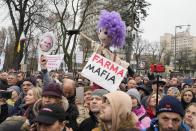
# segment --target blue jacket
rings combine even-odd
[[[159,119],[155,118],[151,120],[151,124],[150,127],[142,131],[159,131],[158,124],[158,120]],[[182,122],[180,127],[179,130],[180,131],[189,131],[189,130],[188,126],[184,123]]]

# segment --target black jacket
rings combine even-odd
[[[10,86],[6,83],[8,82],[4,80],[0,80],[0,89],[3,90],[8,90],[6,89]]]
[[[89,113],[90,117],[84,120],[83,120],[78,129],[78,131],[90,131],[96,127],[97,127],[98,123],[98,121],[95,115],[90,111]]]
[[[68,122],[69,123],[65,126],[67,126],[73,129],[73,131],[77,131],[78,127],[77,121],[76,120],[79,115],[79,112],[77,106],[75,104],[75,96],[74,96],[67,98],[67,99],[69,103],[69,107],[66,112],[66,119]]]

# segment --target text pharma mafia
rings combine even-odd
[[[87,69],[91,70],[92,72],[93,73],[94,73],[101,77],[105,77],[105,80],[110,81],[110,79],[113,83],[114,85],[115,81],[115,75],[110,75],[112,74],[104,69],[107,69],[113,72],[117,75],[121,77],[123,77],[125,72],[124,71],[126,70],[122,69],[119,69],[119,66],[115,65],[106,59],[102,58],[99,56],[95,54],[92,60],[92,61],[96,62],[96,63],[101,65],[101,67],[98,67],[98,68],[91,64],[87,65],[86,68]]]

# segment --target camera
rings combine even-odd
[[[151,64],[150,67],[150,71],[152,72],[161,73],[165,72],[165,68],[164,65],[160,64]]]
[[[12,92],[11,91],[7,91],[1,90],[0,93],[0,98],[9,99],[11,98],[12,94]]]

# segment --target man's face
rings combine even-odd
[[[22,73],[18,73],[20,74],[17,74],[17,78],[20,82],[21,81],[25,78],[24,77]]]
[[[99,113],[101,108],[102,102],[102,98],[100,96],[94,95],[91,97],[90,105],[90,109],[92,112]]]
[[[40,45],[41,50],[45,52],[47,52],[51,49],[53,45],[52,44],[52,38],[48,36],[46,37],[45,37],[41,40]]]
[[[172,78],[170,81],[170,85],[175,86],[178,84],[178,79],[176,78]]]
[[[195,96],[196,94],[196,84],[194,84],[192,88],[192,90]]]
[[[139,76],[135,77],[136,84],[137,83],[143,82],[142,81],[142,80],[140,76]]]
[[[55,123],[50,125],[41,123],[38,124],[37,129],[39,131],[62,131],[64,127],[64,124],[62,122],[56,121]]]
[[[65,79],[63,85],[63,92],[65,97],[68,98],[72,96],[74,96],[75,91],[74,82],[73,80],[69,79]]]
[[[90,102],[91,98],[92,91],[91,90],[87,90],[89,91],[84,92],[84,101],[86,102]]]
[[[44,105],[53,104],[57,103],[57,99],[55,97],[49,96],[43,96],[42,99],[42,104]]]
[[[112,108],[109,101],[106,99],[103,103],[101,107],[99,118],[103,121],[106,122],[111,122],[112,120]]]
[[[17,77],[13,75],[8,75],[7,80],[8,85],[16,85],[17,81]]]
[[[7,72],[3,72],[2,74],[1,72],[1,79],[3,80],[7,80],[8,73]]]
[[[129,80],[127,84],[128,89],[135,88],[136,86],[136,81],[134,80]]]
[[[24,94],[27,94],[28,90],[32,88],[33,88],[33,84],[32,83],[28,81],[24,81],[22,85],[22,89]]]
[[[179,128],[182,121],[182,119],[180,115],[176,113],[170,112],[163,112],[158,115],[159,126],[159,130],[162,131],[178,131]]]
[[[196,106],[191,105],[191,106],[186,109],[185,117],[184,118],[184,122],[191,127],[195,126],[193,124],[193,120],[196,119]]]

